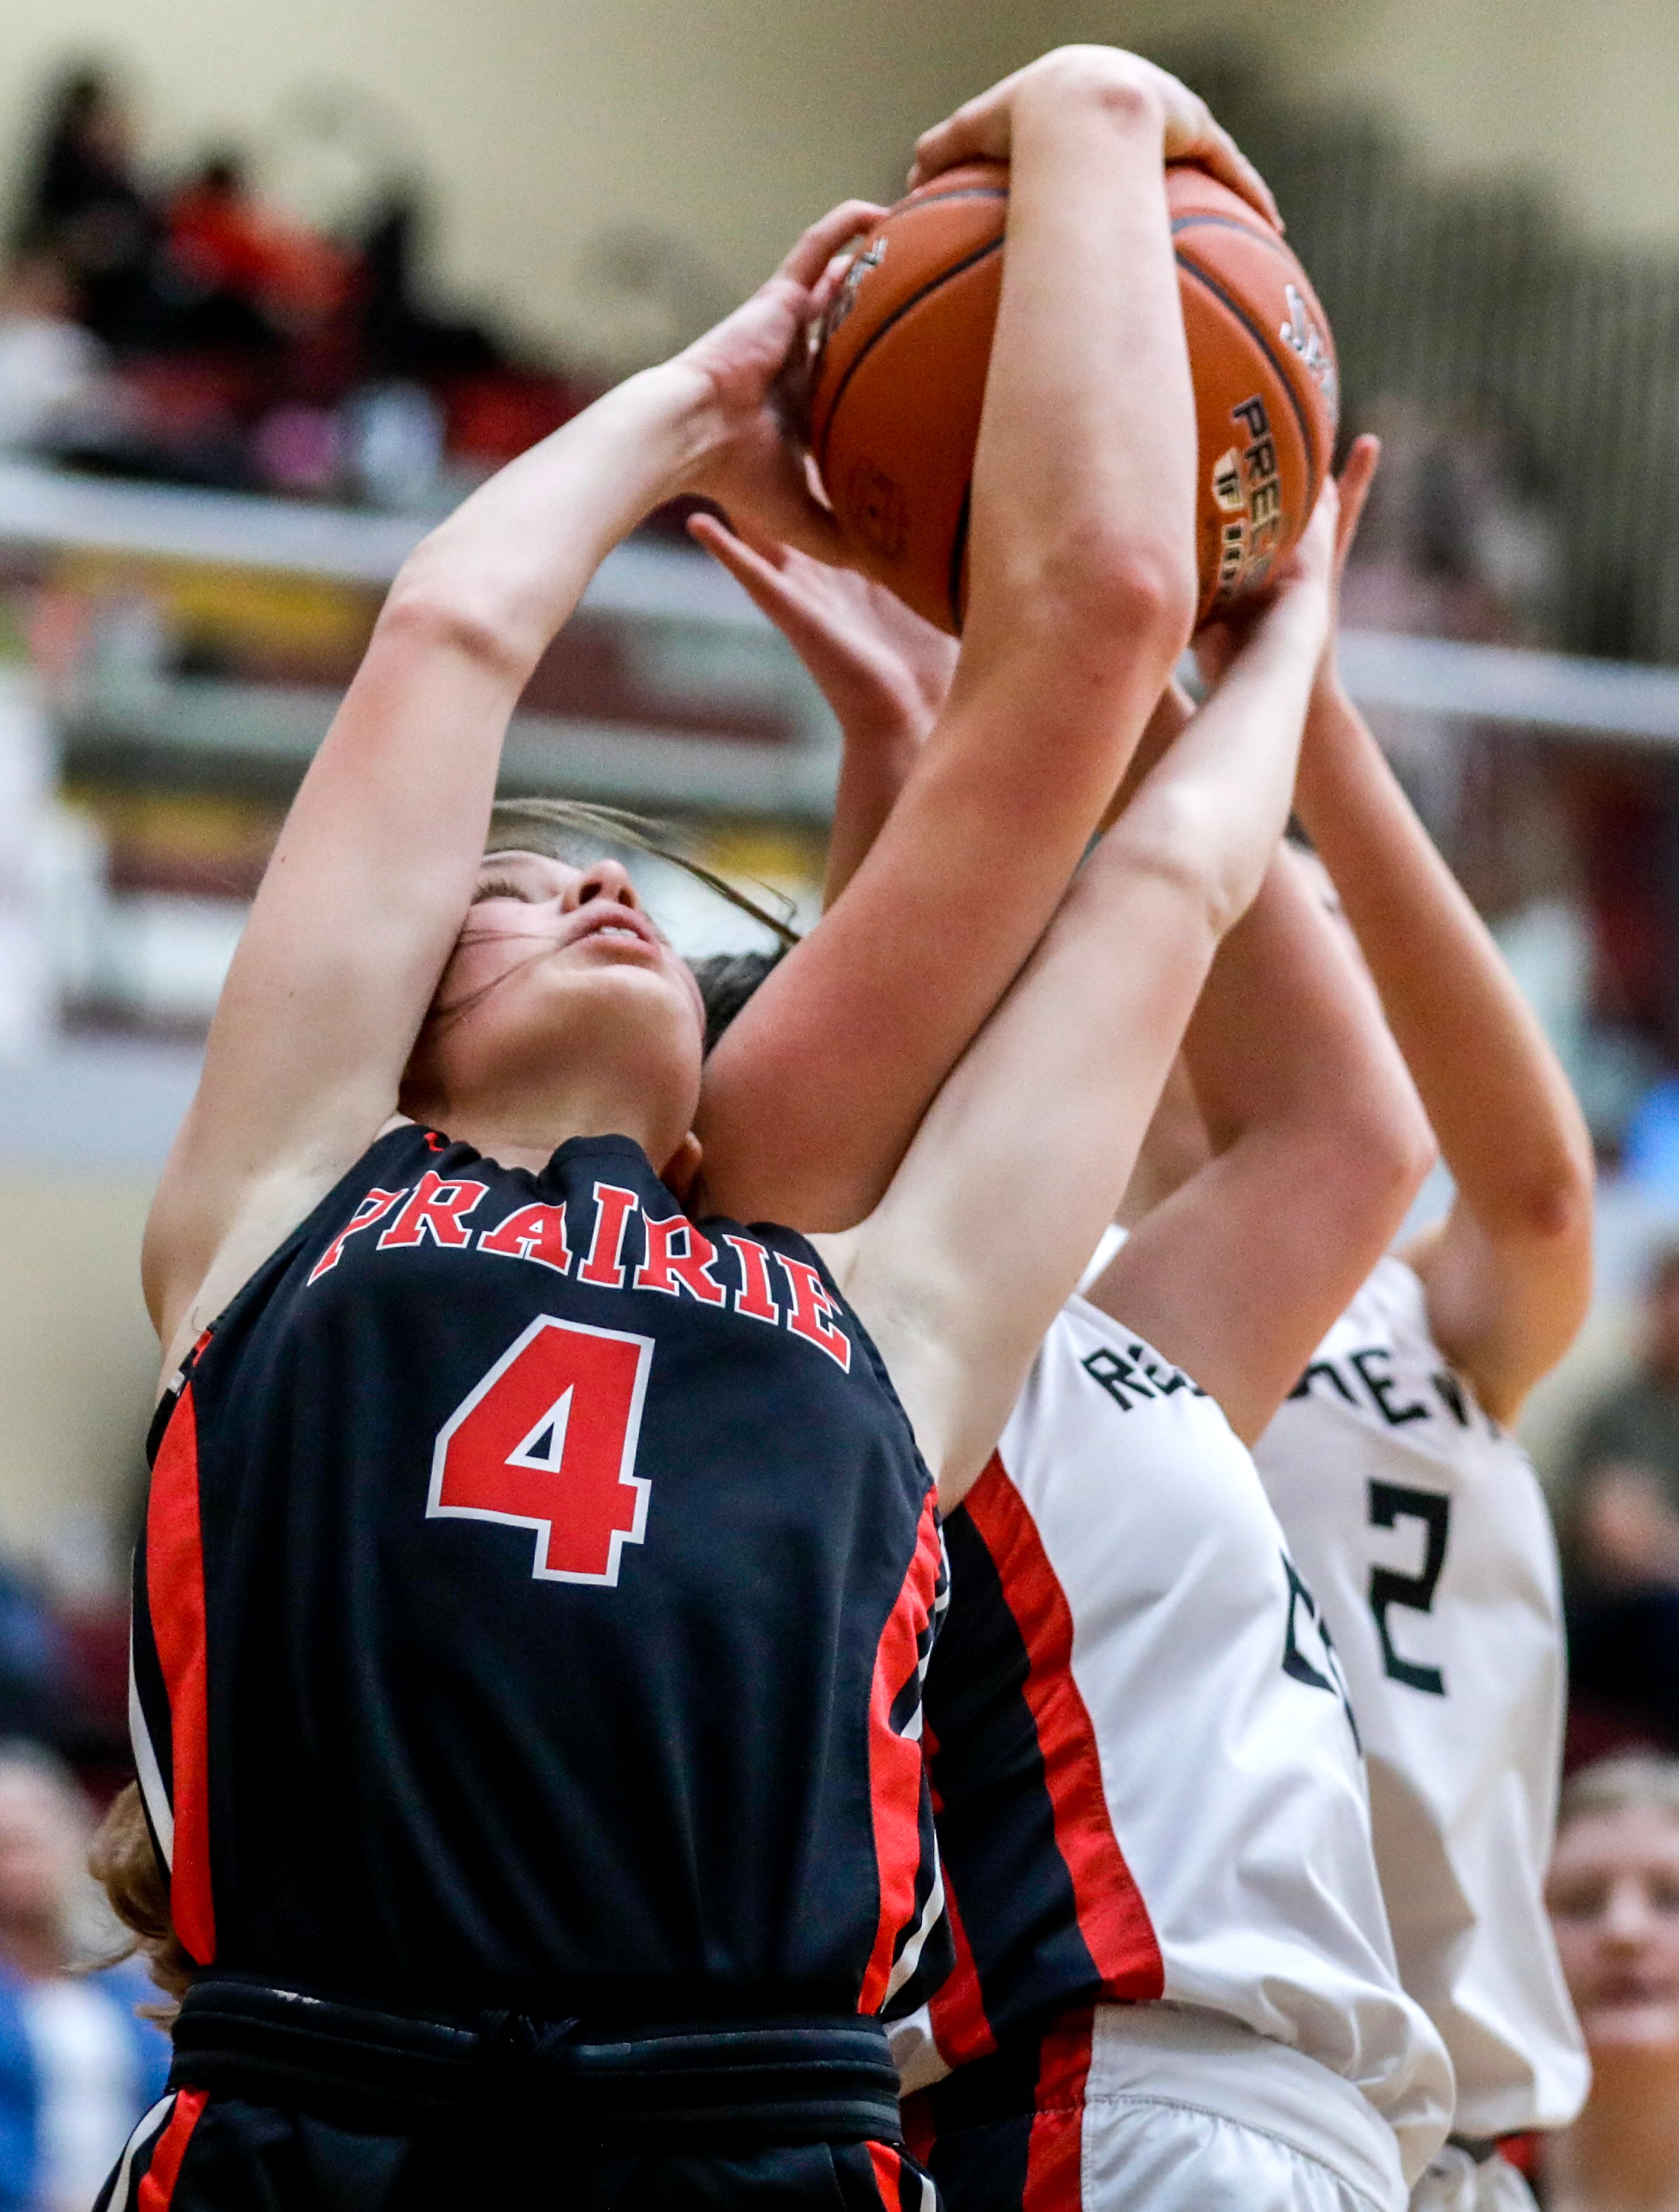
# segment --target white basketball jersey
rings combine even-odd
[[[1590,2077],[1543,1905],[1542,1884],[1554,1828],[1563,1716],[1564,1652],[1556,1554],[1547,1508],[1525,1454],[1481,1410],[1466,1382],[1450,1370],[1429,1333],[1422,1283],[1391,1256],[1379,1264],[1258,1446],[1257,1464],[1301,1572],[1321,1604],[1345,1669],[1368,1759],[1375,1850],[1403,1981],[1442,2033],[1457,2070],[1456,2130],[1481,2137],[1563,2125],[1579,2111]]]
[[[1399,1985],[1373,1862],[1363,1769],[1337,1661],[1246,1452],[1212,1400],[1124,1326],[1075,1297],[1048,1334],[988,1471],[949,1524],[954,1599],[927,1687],[929,1722],[937,1737],[944,1708],[979,1711],[987,1651],[999,1654],[997,1742],[1005,1743],[1008,1701],[1034,1716],[1033,1759],[977,1756],[951,1735],[933,1750],[943,1863],[961,1932],[962,1964],[930,2008],[942,2063],[906,2069],[910,2087],[979,2052],[1059,1986],[1069,2001],[1149,1996],[1225,2014],[1313,2058],[1356,2086],[1398,2136],[1408,2179],[1428,2161],[1449,2124],[1452,2077],[1438,2035]],[[985,1607],[1002,1615],[1008,1635],[982,1633]],[[955,1676],[941,1700],[935,1679],[943,1665]]]

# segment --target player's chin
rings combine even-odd
[[[605,1051],[630,1036],[685,1056],[703,1043],[703,1012],[687,973],[649,949],[636,956],[612,951],[591,958],[552,963],[547,974],[532,979],[530,1014],[541,1025],[565,1034],[574,1047],[588,1037]]]
[[[1629,2051],[1679,2048],[1679,1989],[1662,1997],[1646,1996],[1633,2000],[1609,1999],[1594,2004],[1588,1997],[1579,2009],[1588,2046],[1596,2052],[1614,2050]]]

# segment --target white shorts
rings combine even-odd
[[[1536,2212],[1535,2198],[1521,2172],[1498,2155],[1476,2162],[1462,2150],[1451,2144],[1444,2147],[1417,2181],[1410,2198],[1410,2212]]]
[[[1066,2021],[1088,2020],[1088,2067],[1080,2049],[1076,2075],[1042,2073],[1033,2112],[989,2121],[981,2110],[967,2124],[942,2125],[918,2141],[917,2117],[949,2092],[950,2083],[910,2100],[905,2109],[912,2148],[925,2152],[949,2212],[1406,2212],[1407,2193],[1395,2134],[1355,2086],[1315,2061],[1220,2014],[1160,2002],[1099,2008]],[[957,2072],[979,2076],[990,2060]]]

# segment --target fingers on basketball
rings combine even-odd
[[[851,199],[839,204],[805,231],[785,258],[777,275],[791,279],[808,290],[815,284],[832,258],[850,240],[873,226],[887,211],[878,204],[861,199]]]
[[[809,446],[856,564],[942,629],[961,631],[967,589],[969,488],[1000,288],[1009,173],[1000,164],[974,162],[940,175],[886,216],[851,269],[831,307],[809,392]],[[1260,589],[1300,537],[1335,445],[1337,370],[1328,323],[1295,255],[1253,204],[1199,165],[1175,164],[1167,184],[1199,431],[1197,532],[1203,621],[1232,598]]]
[[[1355,539],[1381,456],[1380,441],[1368,433],[1354,441],[1339,478],[1340,512],[1337,527],[1337,568],[1343,565]]]

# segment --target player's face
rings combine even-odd
[[[61,1911],[74,1884],[83,1838],[73,1824],[58,1791],[45,1778],[13,1769],[0,1776],[0,1920],[32,1923],[50,1919]]]
[[[1558,1840],[1547,1892],[1564,1971],[1590,2049],[1669,2047],[1679,2052],[1679,1815],[1653,1808],[1629,1808],[1612,1813],[1585,1814],[1568,1822]]]
[[[693,973],[649,919],[622,865],[607,859],[581,869],[532,852],[488,855],[481,865],[477,891],[433,1002],[421,1045],[423,1088],[442,1103],[526,1078],[536,1055],[549,1065],[588,1066],[609,1084],[615,1079],[671,1092],[671,1106],[685,1129],[697,1097],[704,1030],[704,1009]]]

